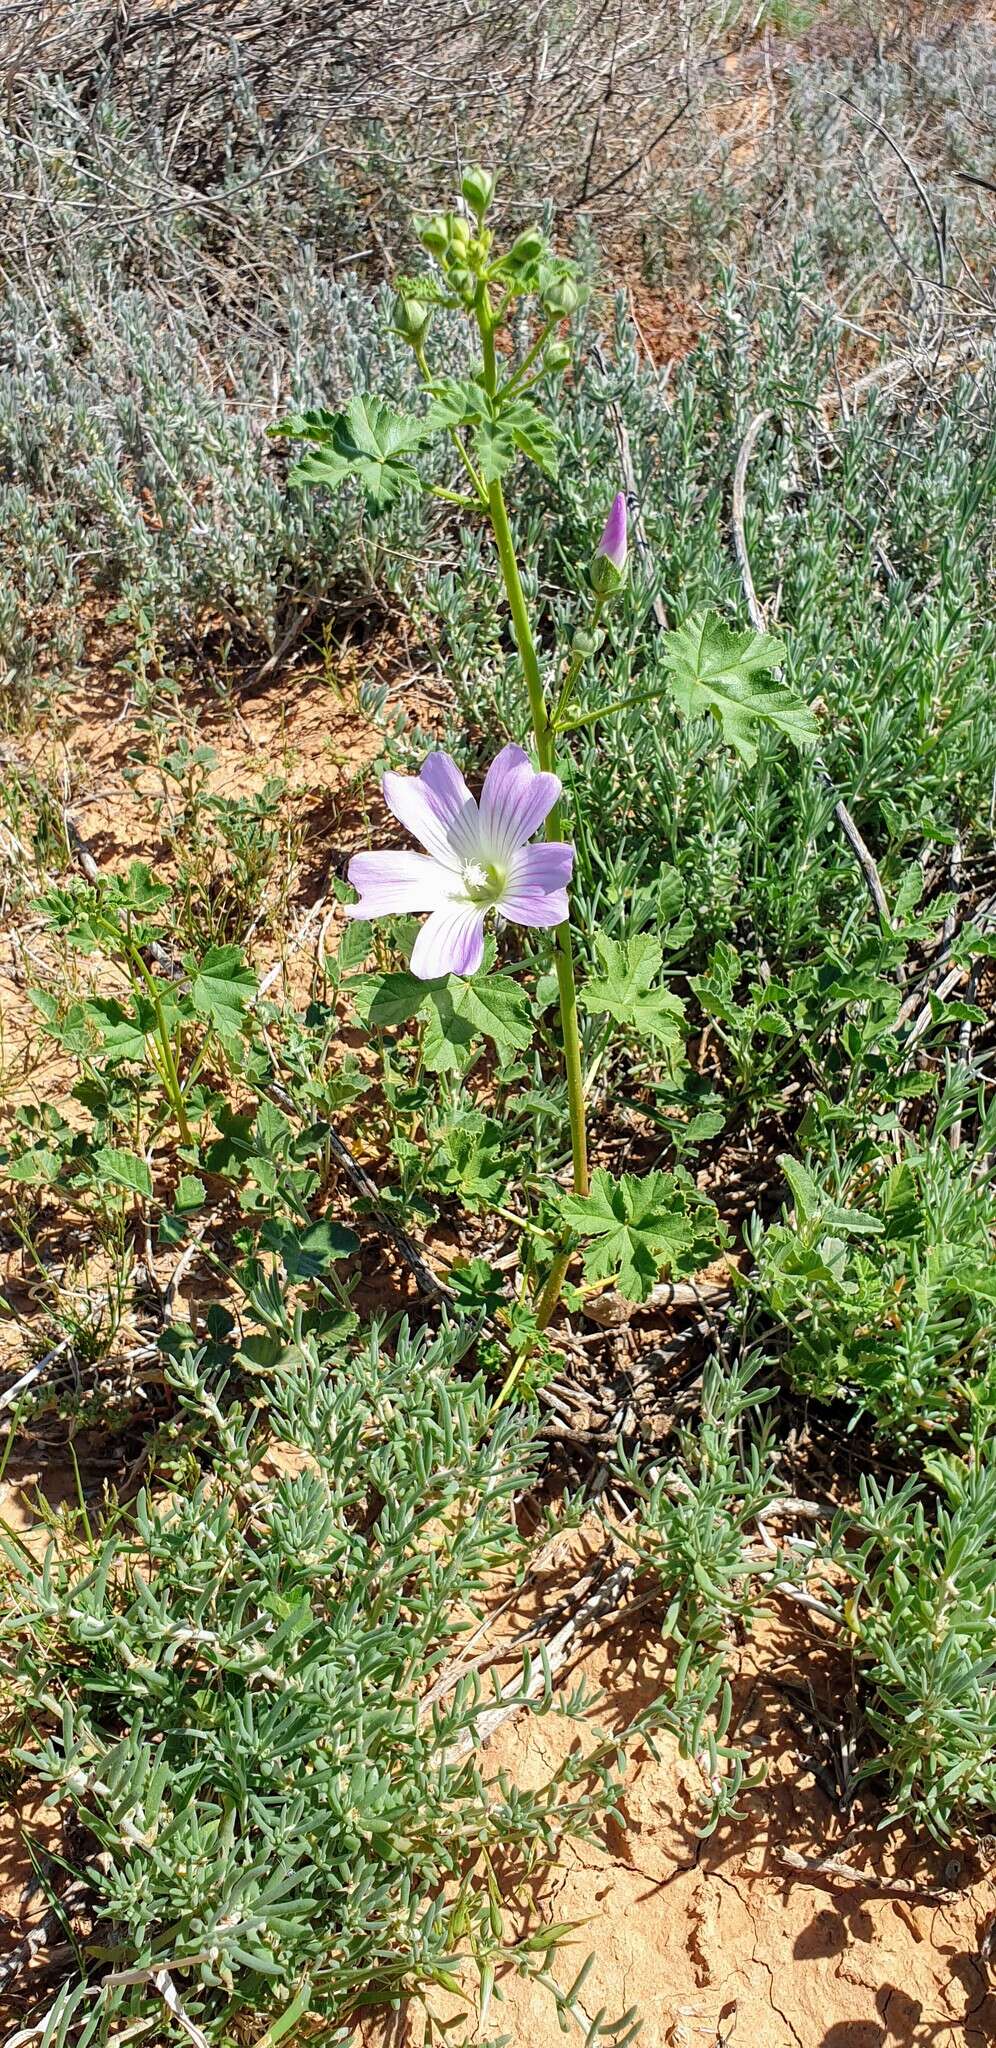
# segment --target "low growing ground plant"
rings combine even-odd
[[[477,1612],[495,1572],[525,1561],[513,1510],[536,1465],[536,1447],[514,1414],[495,1420],[484,1380],[454,1372],[471,1339],[467,1328],[349,1339],[306,1317],[277,1371],[260,1372],[256,1345],[220,1313],[206,1342],[177,1332],[168,1366],[182,1421],[153,1490],[107,1510],[103,1532],[38,1562],[5,1534],[6,1615],[0,1626],[7,1732],[36,1738],[19,1753],[70,1816],[84,1852],[92,1931],[77,1946],[77,1969],[28,2041],[88,2048],[180,2006],[195,2038],[228,2041],[240,2015],[273,2021],[269,2037],[347,2041],[355,2014],[414,1993],[431,2003],[433,1986],[500,2022],[499,1969],[543,1975],[568,2027],[617,2048],[633,2037],[632,2019],[592,2026],[572,1988],[550,1976],[551,1954],[566,1930],[549,1926],[519,1940],[497,1893],[496,1863],[508,1908],[526,1877],[618,1801],[623,1752],[655,1716],[578,1749],[538,1788],[526,1793],[479,1751],[486,1708],[547,1710],[550,1679],[526,1651],[509,1685],[479,1679],[472,1654]],[[583,1688],[561,1710],[590,1721]],[[39,1707],[50,1730],[38,1743]]]
[[[992,1104],[967,1105],[975,1133],[971,1142],[952,1147],[949,1132],[961,1108],[958,1087],[943,1098],[933,1119],[916,1133],[896,1127],[888,1150],[881,1127],[859,1142],[839,1144],[831,1129],[822,1157],[781,1160],[793,1205],[780,1222],[754,1232],[752,1291],[783,1339],[782,1361],[796,1387],[823,1400],[847,1399],[854,1420],[867,1412],[894,1438],[966,1438],[979,1428],[989,1434],[996,1421],[996,1271],[992,1262],[996,1215],[990,1163],[996,1126]]]
[[[834,1601],[851,1642],[866,1724],[874,1737],[875,1753],[863,1766],[862,1777],[885,1778],[888,1789],[887,1821],[898,1811],[948,1841],[956,1826],[989,1819],[996,1804],[996,1612],[996,1466],[992,1438],[979,1434],[966,1456],[937,1452],[928,1462],[936,1490],[933,1499],[916,1479],[884,1487],[868,1477],[861,1480],[859,1509],[837,1514],[826,1544],[826,1558],[835,1568],[827,1598]]]

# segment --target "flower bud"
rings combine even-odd
[[[571,650],[573,655],[582,660],[591,659],[598,651],[605,639],[605,633],[599,628],[594,630],[587,628],[579,627],[572,637]]]
[[[620,492],[615,497],[596,550],[589,567],[589,580],[594,591],[601,596],[611,595],[620,588],[625,580],[627,567],[627,502],[625,494]]]
[[[469,247],[471,236],[470,224],[461,214],[451,213],[446,216],[449,232],[449,241],[455,250],[462,253]]]
[[[576,310],[580,300],[580,292],[576,282],[571,276],[564,276],[554,280],[543,292],[543,307],[549,317],[559,319],[570,315]]]
[[[541,256],[546,246],[545,237],[539,228],[526,229],[516,240],[508,253],[509,260],[515,264],[525,264],[533,261]]]
[[[448,282],[451,289],[463,300],[468,301],[473,298],[476,288],[476,282],[472,273],[465,265],[457,264],[450,267],[448,273]]]
[[[399,294],[394,301],[392,323],[395,331],[415,348],[422,346],[431,318],[431,308],[415,297],[405,297]]]
[[[542,365],[544,372],[553,375],[561,375],[569,367],[571,360],[571,351],[568,343],[560,339],[550,339],[543,352]]]
[[[440,213],[417,222],[417,231],[419,239],[424,247],[433,255],[439,256],[446,252],[450,242],[450,231],[448,217]]]
[[[480,221],[488,211],[493,198],[495,187],[495,174],[477,166],[470,166],[464,173],[461,184],[462,195],[468,205]]]

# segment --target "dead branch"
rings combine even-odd
[[[834,1857],[807,1857],[789,1848],[779,1850],[780,1860],[794,1873],[812,1880],[822,1878],[890,1896],[901,1897],[915,1903],[950,1898],[952,1888],[941,1885],[918,1885],[907,1880],[882,1876],[874,1872],[863,1871],[841,1859]]]

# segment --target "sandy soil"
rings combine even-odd
[[[984,1958],[996,1918],[996,1844],[931,1846],[905,1830],[879,1831],[876,1802],[844,1817],[813,1771],[823,1772],[814,1720],[791,1688],[812,1696],[812,1716],[831,1707],[844,1673],[803,1618],[788,1612],[768,1622],[739,1660],[734,1724],[768,1771],[765,1784],[745,1797],[743,1816],[704,1841],[697,1834],[697,1772],[663,1740],[659,1762],[645,1754],[633,1765],[621,1824],[610,1822],[596,1845],[567,1846],[558,1871],[543,1877],[529,1898],[508,1901],[509,1939],[549,1922],[582,1922],[553,1965],[559,1982],[569,1984],[589,1952],[597,1958],[582,1995],[586,2012],[617,2016],[634,2005],[642,2018],[641,2048],[987,2048],[996,2037],[996,1979]],[[24,1839],[58,1854],[62,1835],[56,1814],[28,1789],[0,1817],[0,1969],[46,1910]],[[611,1629],[561,1677],[558,1691],[581,1676],[605,1690],[604,1720],[619,1727],[654,1697],[666,1668],[651,1614],[639,1631]],[[542,1783],[578,1737],[574,1723],[551,1714],[507,1723],[485,1755],[489,1765],[503,1764],[523,1786]],[[564,2041],[549,1992],[508,1973],[500,1983],[484,2032],[467,2040],[509,2039],[510,2048],[558,2048]],[[414,2004],[387,2020],[365,2023],[358,2037],[363,2048],[427,2048],[425,2010]],[[15,2026],[25,2004],[0,1988],[0,2025]],[[458,2007],[442,1996],[432,2009],[437,2022],[455,2019]],[[559,1590],[556,1567],[545,1591],[550,1598]]]
[[[562,1948],[553,1974],[568,1986],[590,1952],[596,1961],[582,1993],[585,2012],[615,2017],[636,2006],[642,2021],[641,2048],[984,2048],[996,2037],[996,1976],[987,1959],[996,1922],[996,1839],[937,1845],[905,1828],[885,1827],[883,1807],[870,1792],[844,1812],[835,1787],[833,1735],[850,1675],[812,1616],[787,1605],[769,1617],[735,1658],[733,1730],[765,1769],[764,1784],[744,1796],[741,1816],[702,1839],[699,1773],[665,1737],[633,1760],[621,1822],[609,1821],[596,1845],[566,1846],[559,1870],[544,1877],[527,1902],[509,1903],[509,1937],[526,1934],[540,1922],[578,1922],[574,1946]],[[602,1724],[621,1729],[659,1694],[669,1666],[653,1608],[618,1617],[558,1679],[561,1694],[581,1677],[604,1693]],[[501,1729],[485,1756],[525,1786],[542,1783],[579,1737],[575,1725],[552,1712],[539,1720],[518,1716]],[[564,2041],[550,1993],[508,1972],[479,2040],[551,2048]],[[364,2031],[362,2048],[427,2048],[426,2014],[416,2006]],[[565,1538],[535,1596],[540,1611],[562,1592],[567,1559],[577,1571],[577,1539]],[[441,2003],[432,2013],[447,2020],[457,2008]]]
[[[768,1782],[746,1799],[744,1818],[703,1842],[694,1835],[694,1770],[665,1749],[659,1764],[648,1758],[634,1773],[624,1827],[611,1829],[602,1848],[569,1850],[543,1901],[550,1918],[590,1920],[579,1934],[578,1961],[592,1947],[598,1960],[584,1990],[587,2010],[640,2010],[645,2048],[679,2048],[735,2042],[739,2048],[882,2048],[889,2044],[934,2044],[934,2048],[982,2048],[996,2036],[996,1989],[979,1954],[996,1905],[996,1879],[980,1855],[930,1850],[902,1830],[882,1838],[870,1820],[843,1819],[813,1776],[808,1730],[777,1690],[780,1681],[831,1692],[832,1675],[824,1656],[795,1619],[771,1624],[744,1658],[738,1688],[739,1730],[767,1763]],[[587,1675],[635,1708],[652,1698],[660,1651],[644,1636],[624,1661],[611,1643],[586,1658]],[[547,1993],[521,1983],[508,1987],[507,2012],[512,2039],[543,2048],[561,2038]],[[570,1725],[550,1718],[507,1736],[508,1765],[524,1777],[553,1761]],[[839,1862],[860,1872],[865,1883],[791,1865],[785,1858]]]

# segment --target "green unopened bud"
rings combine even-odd
[[[563,276],[550,284],[543,293],[543,307],[549,317],[559,319],[571,315],[577,308],[580,298],[579,286],[571,276]]]
[[[449,218],[441,213],[422,220],[417,223],[417,233],[422,245],[433,255],[439,256],[446,252],[450,242]]]
[[[449,239],[452,246],[458,251],[465,251],[469,246],[471,238],[471,231],[469,222],[460,214],[452,213],[446,216],[449,230]]]
[[[541,256],[546,246],[545,238],[541,230],[537,228],[526,229],[516,240],[508,253],[509,260],[516,264],[523,264],[531,262]]]
[[[462,196],[480,221],[488,211],[493,198],[495,187],[495,174],[477,166],[470,166],[464,173],[461,184]]]
[[[476,289],[476,281],[471,271],[464,265],[458,264],[450,267],[448,274],[448,282],[451,288],[459,298],[469,302],[474,296]]]
[[[605,639],[604,630],[598,629],[577,628],[573,636],[571,646],[572,654],[582,660],[591,659],[598,651]]]
[[[626,579],[625,571],[619,571],[607,556],[597,552],[592,558],[589,567],[589,584],[594,593],[603,597],[611,596],[621,589]]]
[[[395,299],[393,309],[393,326],[395,331],[415,348],[420,347],[425,337],[431,318],[431,308],[415,297],[405,297],[399,294]]]
[[[542,365],[544,372],[553,375],[561,375],[569,367],[571,360],[571,349],[566,341],[559,339],[550,339],[543,352]]]

